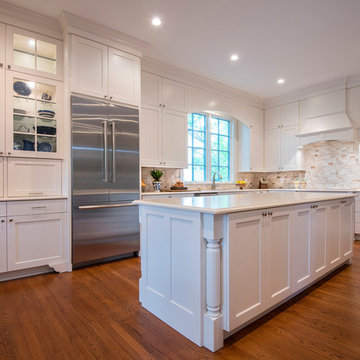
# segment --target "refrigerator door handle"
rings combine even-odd
[[[116,181],[116,127],[115,122],[111,122],[112,138],[112,182],[115,183]]]
[[[116,204],[98,205],[89,205],[77,206],[76,208],[79,210],[87,210],[100,209],[113,208],[126,207],[133,206],[137,206],[137,204],[130,203],[126,203],[124,204]]]
[[[103,182],[107,183],[108,181],[108,153],[107,134],[107,121],[103,121],[102,126],[103,124],[103,132],[104,150],[104,175]]]

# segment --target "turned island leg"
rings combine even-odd
[[[205,268],[206,274],[206,292],[206,311],[204,317],[204,346],[213,351],[220,349],[223,345],[223,318],[221,312],[221,243],[223,239],[223,216],[208,214],[204,214],[204,239],[206,243],[206,264]]]

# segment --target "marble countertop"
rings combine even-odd
[[[216,192],[214,193],[235,192],[243,193],[250,192],[257,192],[278,191],[282,191],[305,192],[360,192],[360,188],[344,188],[322,189],[296,189],[292,188],[284,189],[275,188],[261,189],[244,189],[240,190],[239,188],[234,188],[230,189],[219,189],[211,190],[213,189],[203,190],[196,190],[178,191],[174,192],[172,191],[150,192],[142,192],[141,194],[142,196],[155,195],[172,195],[179,194],[183,195],[197,193],[211,193]]]
[[[67,199],[67,197],[65,196],[45,196],[41,197],[13,197],[9,198],[3,197],[5,198],[0,198],[0,202],[5,202],[22,201],[29,201],[48,200],[54,200],[63,199]]]
[[[220,214],[253,210],[266,209],[270,208],[308,203],[347,198],[356,196],[355,194],[337,193],[337,194],[326,192],[327,193],[313,192],[290,192],[279,192],[249,193],[226,195],[195,197],[181,197],[137,200],[133,202],[140,205],[147,205],[166,208],[171,208],[205,213]]]

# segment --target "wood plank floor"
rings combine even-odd
[[[0,359],[63,359],[160,359],[292,359],[310,360],[325,359],[360,359],[360,243],[356,242],[353,264],[345,267],[328,278],[241,331],[225,341],[225,347],[214,354],[203,348],[199,348],[166,325],[141,307],[138,300],[139,259],[135,258],[77,270],[72,273],[43,275],[0,283]]]

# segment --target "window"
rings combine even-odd
[[[195,113],[188,115],[188,168],[184,170],[184,181],[196,181],[200,182],[211,181],[214,172],[219,172],[222,177],[222,181],[230,181],[231,177],[231,121],[211,115]]]

